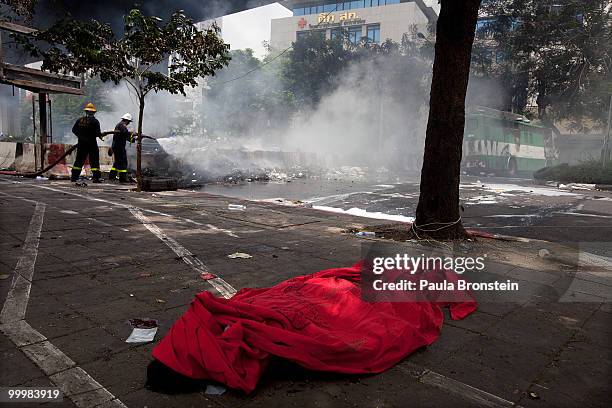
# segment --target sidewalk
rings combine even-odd
[[[523,281],[531,295],[520,303],[485,303],[464,321],[446,321],[440,339],[427,349],[417,352],[386,373],[367,377],[307,372],[281,363],[273,364],[252,396],[229,391],[219,397],[200,393],[170,396],[145,391],[146,368],[154,344],[132,345],[124,342],[131,332],[128,319],[142,317],[159,319],[160,327],[155,339],[159,341],[200,290],[216,290],[199,276],[194,259],[234,289],[271,286],[285,279],[331,267],[350,265],[360,259],[362,239],[342,232],[346,228],[379,225],[384,222],[314,210],[235,200],[200,192],[134,193],[116,184],[75,188],[64,182],[41,183],[0,178],[0,238],[2,275],[12,275],[20,259],[33,259],[23,246],[35,213],[43,216],[25,322],[49,341],[31,341],[16,347],[14,334],[6,324],[0,326],[0,350],[4,367],[13,368],[0,370],[0,386],[51,386],[51,380],[72,395],[61,403],[66,406],[192,407],[378,406],[423,406],[606,406],[612,402],[610,385],[612,321],[610,302],[612,280],[601,268],[592,273],[576,274],[573,286],[580,302],[550,302],[542,297],[567,271],[567,260],[541,260],[537,253],[545,244],[502,242],[479,238],[478,249],[490,252],[487,272]],[[2,300],[9,294],[11,278],[0,279]],[[227,255],[240,251],[252,255],[250,259],[229,259]],[[229,203],[245,204],[246,211],[228,211]],[[559,254],[559,246],[551,245],[551,252]],[[135,207],[143,217],[135,218]]]

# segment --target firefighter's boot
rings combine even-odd
[[[129,181],[127,176],[127,172],[124,171],[119,173],[119,182],[122,183],[128,183]]]
[[[78,182],[80,176],[81,170],[81,168],[79,168],[73,167],[71,170],[71,182]]]
[[[101,177],[101,173],[99,169],[92,169],[92,182],[95,183],[100,183],[102,182]]]
[[[117,176],[117,170],[114,168],[112,168],[109,173],[108,177],[109,181],[113,181],[116,180]]]

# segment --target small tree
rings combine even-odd
[[[42,41],[50,46],[41,46],[25,38],[21,40],[33,55],[43,59],[43,69],[53,72],[71,72],[75,74],[85,73],[92,76],[98,75],[103,82],[111,81],[117,84],[124,80],[138,99],[139,107],[137,134],[137,169],[138,191],[142,188],[141,154],[145,100],[149,92],[167,91],[172,94],[185,94],[185,87],[197,86],[197,78],[212,75],[229,63],[229,45],[225,44],[219,36],[219,29],[215,24],[201,32],[182,11],[175,12],[165,24],[157,17],[143,15],[139,9],[133,9],[124,18],[125,27],[123,36],[118,40],[109,25],[93,20],[85,22],[68,19],[61,20],[35,36],[35,40]]]

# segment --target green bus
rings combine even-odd
[[[558,156],[552,129],[533,124],[523,116],[516,114],[483,107],[474,107],[467,110],[465,125],[462,160],[462,167],[469,173],[492,173],[513,176],[521,174],[526,175],[546,166],[557,164]]]

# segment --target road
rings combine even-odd
[[[547,272],[501,260],[488,263],[489,272],[520,280],[530,294],[527,300],[509,303],[480,303],[479,310],[463,321],[446,321],[441,336],[433,345],[417,352],[383,375],[349,376],[314,373],[273,364],[252,396],[229,390],[221,396],[207,395],[204,391],[183,395],[155,394],[144,387],[151,350],[186,309],[194,295],[203,290],[230,296],[233,290],[248,287],[267,287],[296,276],[358,261],[364,240],[341,231],[355,225],[376,225],[386,221],[260,201],[247,201],[210,194],[214,189],[160,193],[136,193],[121,185],[91,185],[87,188],[75,188],[68,183],[1,178],[0,183],[0,245],[2,250],[0,292],[4,305],[0,323],[0,386],[59,386],[67,396],[58,406],[205,407],[368,406],[513,406],[605,406],[610,404],[610,346],[612,311],[608,300],[612,286],[606,276],[589,275],[579,279],[581,303],[543,302],[540,296],[564,271]],[[490,180],[479,186],[466,181],[463,191],[466,222],[496,231],[498,226],[517,225],[515,232],[555,238],[552,228],[567,233],[568,240],[604,242],[603,224],[609,228],[609,194],[583,191],[570,195],[499,192]],[[354,190],[353,194],[317,203],[327,206],[359,207],[366,197],[385,198],[374,205],[391,207],[396,199],[403,203],[402,214],[410,214],[416,199],[415,184],[380,186],[377,192]],[[154,343],[135,345],[124,342],[131,332],[129,318],[157,318],[160,326]],[[217,287],[199,278],[202,268],[220,276]],[[537,248],[522,247],[525,259],[537,259]],[[254,257],[249,259],[228,259],[227,254],[244,251]],[[245,203],[247,211],[228,211],[229,203]],[[543,219],[527,216],[546,207]],[[490,216],[522,213],[524,219]],[[566,225],[544,227],[566,219]],[[537,218],[532,227],[523,223]]]
[[[531,179],[515,178],[463,176],[460,188],[463,224],[467,227],[473,227],[500,234],[520,236],[557,242],[588,243],[590,247],[598,247],[597,242],[607,242],[612,230],[612,192],[606,191],[561,189],[554,187],[538,185]],[[282,198],[289,200],[300,200],[315,206],[348,211],[353,208],[364,210],[368,213],[380,213],[410,218],[415,213],[419,194],[418,180],[398,182],[379,181],[312,179],[295,179],[291,183],[281,182],[262,183],[220,184],[206,185],[202,191],[251,200],[272,200]]]

